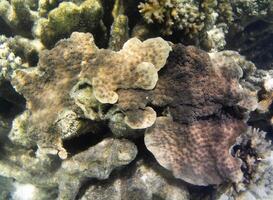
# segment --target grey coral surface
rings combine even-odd
[[[273,109],[273,4],[270,0],[47,0],[0,0],[0,200],[192,200],[273,200],[273,195]]]

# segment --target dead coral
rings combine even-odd
[[[109,180],[105,181],[96,182],[88,187],[84,194],[80,199],[83,200],[99,199],[102,200],[125,200],[129,199],[140,200],[152,200],[156,197],[161,199],[170,200],[189,200],[190,198],[186,187],[182,184],[171,180],[166,178],[157,170],[151,164],[145,163],[142,159],[126,169],[122,172],[117,174],[116,176],[112,176]],[[115,193],[115,195],[112,194]]]
[[[59,199],[73,199],[75,198],[82,183],[88,178],[107,179],[112,171],[114,169],[128,164],[135,159],[137,153],[137,149],[135,145],[127,140],[120,140],[108,138],[99,143],[95,146],[91,147],[87,150],[78,154],[63,162],[61,168],[57,174],[59,178]]]
[[[38,149],[35,153],[30,149],[21,148],[17,146],[16,151],[13,146],[8,144],[0,146],[5,150],[5,154],[1,156],[0,165],[1,170],[0,175],[6,177],[11,177],[22,183],[29,183],[41,188],[43,190],[59,188],[59,200],[68,199],[74,199],[84,181],[91,178],[103,179],[107,179],[112,171],[116,168],[129,164],[136,157],[137,149],[133,143],[127,140],[120,140],[108,138],[99,143],[78,154],[74,155],[61,163],[61,160],[57,158],[57,156],[48,155]]]

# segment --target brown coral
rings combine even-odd
[[[168,58],[167,63],[159,72],[159,79],[155,89],[150,91],[138,90],[118,90],[121,101],[116,104],[123,110],[138,109],[142,110],[147,104],[157,108],[164,108],[158,110],[158,115],[169,116],[157,118],[156,124],[147,130],[145,136],[145,143],[148,149],[152,152],[159,163],[166,168],[171,170],[175,176],[191,183],[199,185],[218,184],[226,180],[239,181],[242,176],[240,169],[240,162],[229,154],[230,147],[235,143],[237,136],[244,132],[246,126],[244,122],[229,113],[227,108],[237,107],[243,96],[242,94],[243,90],[239,82],[240,77],[236,73],[240,68],[239,66],[227,65],[223,66],[221,62],[212,65],[209,55],[203,51],[191,46],[187,47],[179,44],[173,46],[173,50]]]
[[[20,134],[27,134],[30,141],[18,142],[22,144],[38,144],[39,148],[43,148],[52,153],[58,153],[60,157],[65,158],[67,157],[65,149],[62,146],[62,140],[72,137],[86,131],[86,121],[82,120],[83,117],[98,121],[100,117],[96,111],[102,103],[114,103],[118,100],[118,96],[115,91],[120,88],[141,88],[147,90],[153,89],[157,83],[158,77],[158,72],[164,65],[171,49],[168,43],[160,38],[150,39],[143,42],[135,38],[130,39],[124,44],[123,49],[117,52],[104,49],[98,49],[91,34],[79,33],[73,33],[69,39],[62,40],[51,50],[42,51],[37,68],[17,70],[13,76],[12,83],[16,90],[26,98],[27,102],[27,113],[17,120],[18,124],[24,123],[23,131],[16,129],[10,134],[10,138],[15,141],[21,138]],[[134,117],[134,113],[127,112],[128,116],[126,116],[125,121],[134,128],[142,129],[152,126],[156,118],[156,112],[151,108],[147,107],[140,111],[136,111],[139,116],[144,116],[143,120],[139,120]]]
[[[159,71],[164,65],[171,49],[167,42],[160,38],[149,39],[143,42],[135,38],[129,40],[124,44],[123,49],[118,52],[114,52],[102,49],[97,52],[96,57],[90,59],[84,66],[81,76],[82,79],[87,80],[93,87],[94,91],[94,95],[99,102],[113,104],[118,101],[118,95],[115,91],[120,88],[139,88],[147,90],[153,89],[157,83],[158,77],[157,71]]]
[[[63,151],[60,139],[60,135],[55,131],[58,118],[61,113],[67,110],[75,110],[75,106],[72,100],[69,96],[69,93],[72,88],[78,81],[77,74],[79,74],[81,69],[81,61],[86,59],[85,56],[92,54],[97,47],[92,43],[93,37],[89,34],[85,34],[73,33],[70,39],[64,40],[59,42],[53,50],[41,52],[39,63],[37,68],[33,68],[26,70],[18,70],[14,73],[12,83],[13,85],[19,93],[23,94],[27,101],[27,107],[31,114],[28,120],[26,132],[32,139],[38,141],[39,146],[49,145]]]
[[[192,122],[199,118],[213,115],[221,112],[222,105],[231,106],[239,102],[242,96],[242,90],[239,84],[239,77],[234,76],[234,66],[230,66],[230,68],[223,68],[220,66],[212,65],[209,55],[207,53],[192,46],[186,47],[180,44],[173,46],[173,51],[171,52],[166,65],[159,73],[159,79],[155,89],[151,91],[137,90],[119,90],[118,93],[121,98],[117,105],[123,110],[132,109],[142,109],[149,103],[155,106],[162,107],[168,106],[168,111],[175,120],[184,123]]]
[[[145,143],[148,149],[152,152],[159,163],[166,168],[172,171],[175,177],[180,178],[190,183],[197,185],[219,184],[224,181],[229,180],[236,182],[240,181],[242,178],[242,173],[240,169],[241,162],[230,155],[229,148],[235,143],[237,137],[246,129],[246,125],[241,121],[232,119],[218,120],[200,120],[187,125],[174,122],[169,118],[165,117],[159,117],[157,120],[155,125],[146,131],[145,139]]]

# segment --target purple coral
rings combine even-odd
[[[240,160],[231,156],[230,149],[235,142],[237,137],[245,131],[247,126],[244,121],[230,114],[226,107],[230,108],[235,107],[242,97],[241,93],[242,91],[239,82],[239,77],[233,76],[234,69],[230,69],[214,66],[211,62],[207,53],[194,47],[186,47],[182,45],[175,45],[169,57],[166,65],[159,74],[159,80],[155,89],[149,93],[150,104],[167,108],[166,112],[168,117],[159,117],[153,127],[147,129],[145,136],[145,143],[149,151],[151,151],[159,163],[164,167],[172,171],[175,177],[179,178],[196,185],[220,184],[224,181],[230,180],[234,182],[239,182],[242,178],[242,173],[240,169],[241,164]]]

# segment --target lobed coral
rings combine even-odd
[[[152,152],[159,163],[166,168],[172,171],[175,177],[195,185],[200,185],[219,184],[230,179],[233,182],[239,182],[242,178],[242,173],[240,169],[241,162],[230,155],[229,149],[235,142],[237,137],[246,130],[246,125],[242,122],[228,119],[224,120],[218,120],[208,121],[200,120],[187,125],[185,125],[174,122],[169,117],[159,117],[154,126],[146,131],[145,138],[145,143],[149,151]]]
[[[90,34],[77,33],[73,33],[70,39],[64,40],[60,42],[50,51],[46,50],[41,53],[38,67],[15,71],[13,75],[12,83],[16,90],[26,98],[28,110],[16,119],[10,135],[10,139],[15,142],[17,141],[22,144],[30,144],[32,140],[41,148],[47,149],[49,147],[56,150],[62,158],[66,158],[66,152],[62,145],[62,140],[78,135],[82,132],[87,130],[86,126],[91,124],[81,119],[85,115],[91,119],[94,119],[90,113],[99,103],[114,103],[118,100],[118,96],[114,91],[120,87],[127,88],[133,88],[138,87],[146,89],[151,89],[155,86],[157,79],[157,72],[164,64],[170,50],[168,43],[159,38],[147,40],[143,43],[136,39],[129,40],[120,52],[112,52],[108,50],[99,50],[94,43],[93,38]],[[130,120],[130,113],[126,119],[127,123],[133,126],[141,126],[138,128],[145,128],[152,125],[155,120],[155,113],[152,108],[147,108],[144,112],[139,114],[147,115],[146,125],[142,124],[138,125],[137,122]],[[89,85],[93,88],[85,88],[84,92],[77,87],[83,84]],[[21,140],[27,134],[27,141]],[[82,111],[78,108],[83,108],[88,107]],[[157,45],[162,48],[153,48]],[[47,117],[47,121],[42,120]]]
[[[218,184],[228,179],[235,181],[239,181],[240,177],[240,162],[230,155],[229,150],[236,140],[236,138],[246,130],[246,126],[244,122],[233,118],[225,110],[224,106],[235,107],[241,107],[243,101],[246,94],[240,84],[240,77],[235,72],[241,68],[233,63],[217,62],[211,63],[209,55],[204,52],[193,47],[185,47],[182,45],[175,45],[169,57],[166,65],[159,74],[159,80],[154,90],[145,92],[140,90],[120,90],[119,95],[122,100],[118,102],[118,106],[125,111],[129,108],[136,110],[142,110],[145,105],[150,104],[159,107],[166,107],[160,115],[167,117],[158,117],[155,124],[146,130],[145,139],[145,143],[147,147],[154,155],[160,164],[173,172],[175,176],[191,183],[199,185]],[[215,163],[222,163],[226,161],[223,168],[218,165],[219,175],[215,170]],[[210,150],[210,147],[222,149],[221,154],[217,155],[218,149]],[[223,140],[227,143],[218,143]],[[251,63],[245,62],[249,65],[253,67]],[[246,110],[252,109],[247,106]],[[224,136],[226,139],[219,139]]]
[[[26,35],[30,35],[30,33],[31,29],[38,17],[37,13],[33,10],[31,8],[31,3],[25,0],[11,0],[13,1],[2,0],[0,3],[0,16],[5,22],[14,32],[18,32],[20,34]]]
[[[271,139],[272,125],[272,73],[270,69],[272,59],[271,50],[273,4],[268,0],[240,0],[236,1],[220,0],[145,0],[141,1],[105,0],[68,0],[64,1],[50,0],[1,0],[0,7],[0,43],[0,193],[5,199],[19,199],[18,193],[25,188],[33,191],[29,199],[186,199],[195,199],[194,190],[205,190],[210,197],[197,192],[196,199],[253,199],[272,199],[272,193],[272,145],[265,140],[265,133],[247,126],[259,127],[269,132],[267,136]],[[185,46],[177,43],[182,41],[206,49],[209,53],[192,46]],[[215,185],[213,191],[190,185]],[[164,41],[159,35],[172,42]],[[69,36],[73,31],[80,31]]]

